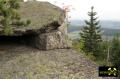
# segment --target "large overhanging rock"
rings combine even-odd
[[[13,35],[10,36],[16,35],[14,36],[16,36],[25,34],[30,33],[32,32],[37,33],[40,31],[42,31],[48,28],[48,29],[52,28],[50,29],[54,28],[53,29],[58,27],[63,23],[65,18],[65,14],[63,10],[58,7],[53,5],[48,2],[32,1],[26,1],[28,2],[23,2],[21,3],[21,7],[19,11],[20,12],[21,20],[23,21],[30,20],[31,22],[31,24],[30,25],[25,27],[21,26],[12,27],[13,29],[13,33],[14,31]],[[0,30],[0,35],[4,34],[2,33],[3,29],[1,27]],[[56,25],[52,27],[49,25],[54,25],[55,22]]]
[[[21,19],[25,21],[27,20],[31,20],[31,24],[29,26],[23,27],[13,27],[13,31],[14,33],[10,36],[21,36],[22,41],[37,48],[46,50],[50,49],[61,48],[67,48],[71,47],[71,43],[68,41],[67,32],[67,26],[66,26],[64,21],[65,19],[65,13],[62,9],[47,2],[31,1],[27,1],[29,2],[23,2],[21,3],[21,7],[19,11],[20,11],[21,17]],[[0,35],[2,36],[3,32],[2,34],[3,29],[1,27],[0,30]]]

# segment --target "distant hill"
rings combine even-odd
[[[105,36],[112,37],[117,34],[120,34],[120,22],[118,21],[100,21],[101,28],[102,32],[102,35]],[[79,33],[82,27],[85,25],[84,21],[78,20],[71,20],[70,27],[69,25],[68,30],[70,38],[75,38],[73,39],[78,38],[79,38]]]
[[[120,29],[120,21],[111,21],[107,20],[104,20],[100,21],[100,24],[102,28],[107,28],[116,29]],[[74,26],[72,25],[77,26],[81,26],[85,25],[85,24],[84,20],[70,20],[70,25]]]

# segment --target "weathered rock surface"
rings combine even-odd
[[[12,35],[16,35],[16,36],[25,34],[29,33],[27,34],[32,33],[39,33],[39,31],[44,32],[43,30],[45,30],[51,28],[56,28],[63,24],[65,18],[65,14],[63,10],[60,8],[56,6],[55,6],[48,2],[33,1],[29,1],[27,2],[22,2],[21,4],[21,8],[18,10],[20,14],[21,18],[21,20],[26,21],[26,20],[30,20],[31,22],[31,24],[30,25],[25,27],[21,26],[18,27],[17,25],[16,27],[14,26],[12,27],[13,29],[14,34]],[[0,29],[0,35],[3,33],[1,33],[3,29],[2,28],[1,26]],[[54,24],[55,22],[57,25],[57,26]]]
[[[67,34],[66,30],[67,32],[67,27],[65,25],[64,23],[62,26],[60,26],[58,30],[56,30],[46,33],[39,34],[38,36],[34,37],[32,41],[34,41],[30,43],[37,48],[46,50],[50,49],[54,49],[58,48],[56,49],[63,48],[68,48],[72,47],[72,43],[71,42],[68,38]]]
[[[29,45],[33,45],[32,46],[37,48],[46,50],[50,49],[61,48],[69,48],[71,47],[71,43],[70,43],[68,38],[67,35],[67,26],[65,26],[65,21],[64,23],[65,17],[65,13],[62,9],[47,2],[33,1],[29,1],[27,2],[23,2],[21,3],[21,7],[19,11],[20,11],[21,19],[24,20],[30,20],[31,22],[32,23],[28,26],[24,27],[19,26],[21,27],[13,27],[13,35],[10,36],[19,36],[21,37],[21,41],[22,41],[29,44]],[[0,31],[0,35],[2,35],[2,33],[1,33],[3,30],[4,29],[0,28],[1,29]]]
[[[18,44],[8,44],[6,45],[0,45],[0,79],[114,79],[112,78],[102,78],[98,76],[98,65],[97,65],[92,61],[87,58],[82,54],[75,51],[71,49],[58,49],[46,51],[39,50],[31,48],[32,47],[25,46]]]
[[[34,40],[36,41],[32,41],[34,42],[32,43],[36,45],[34,46],[40,49],[46,49],[45,50],[59,48],[68,48],[72,45],[69,44],[71,44],[67,37],[59,31],[54,31],[56,32],[46,33],[42,34],[37,37],[36,36]],[[43,48],[41,48],[41,47],[42,47]]]

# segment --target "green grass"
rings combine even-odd
[[[74,49],[80,53],[84,54],[85,56],[93,61],[97,64],[101,66],[103,65],[107,65],[106,60],[106,59],[101,58],[93,56],[93,54],[91,53],[86,54],[83,50],[82,52],[82,48],[83,46],[81,42],[78,42],[78,40],[73,40],[73,49]]]

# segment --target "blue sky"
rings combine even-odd
[[[70,6],[71,11],[69,12],[69,16],[71,16],[70,20],[71,18],[72,20],[77,19],[84,20],[90,18],[87,16],[87,12],[90,11],[90,7],[93,6],[96,8],[94,10],[98,13],[97,16],[98,16],[100,20],[115,20],[120,21],[120,0],[38,0],[41,1],[47,1],[60,7],[63,7],[63,2],[65,6],[66,5],[70,5],[71,7]]]

